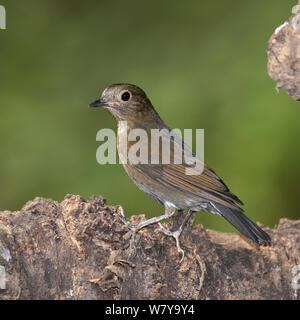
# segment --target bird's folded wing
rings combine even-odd
[[[191,169],[183,164],[140,164],[135,166],[135,168],[153,179],[162,183],[163,184],[194,196],[198,196],[202,199],[206,199],[209,201],[215,201],[223,203],[234,204],[236,203],[243,204],[241,200],[231,192],[221,179],[209,168],[205,165],[202,174],[186,175],[186,169]]]
[[[165,164],[160,161],[158,164],[135,164],[134,167],[142,173],[155,180],[167,186],[190,194],[194,197],[198,197],[210,201],[216,201],[221,203],[235,206],[235,203],[243,204],[241,200],[231,192],[222,180],[217,176],[215,172],[205,165],[201,159],[195,154],[190,146],[180,137],[168,128],[166,130],[162,130],[161,133],[164,139],[168,140],[172,136],[172,143],[170,143],[170,164]],[[161,155],[163,148],[160,144],[159,148],[148,149],[152,154],[161,159]]]

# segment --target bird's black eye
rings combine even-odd
[[[131,95],[129,91],[126,91],[122,93],[121,97],[122,101],[128,101],[130,99]]]

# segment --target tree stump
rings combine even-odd
[[[186,226],[181,236],[181,245],[185,252],[185,257],[182,264],[173,238],[169,237],[158,231],[157,225],[152,225],[138,232],[136,238],[137,254],[133,259],[130,244],[130,233],[127,228],[115,215],[117,208],[106,204],[105,198],[94,195],[89,202],[78,196],[68,194],[61,203],[49,199],[37,198],[27,203],[20,211],[14,212],[4,211],[0,213],[0,299],[155,299],[299,299],[298,290],[300,286],[300,221],[281,219],[278,226],[274,229],[265,228],[272,238],[272,246],[256,249],[236,234],[218,232],[204,229],[201,225],[193,226],[192,221]],[[145,219],[144,215],[131,217],[132,225]],[[183,218],[178,215],[177,219]]]

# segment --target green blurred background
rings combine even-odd
[[[115,128],[115,122],[105,110],[91,110],[86,107],[101,94],[105,87],[113,83],[126,82],[136,84],[144,89],[163,119],[171,128],[205,128],[205,161],[244,202],[246,213],[253,219],[271,227],[278,223],[280,217],[300,218],[299,201],[300,179],[299,125],[300,103],[294,101],[284,92],[276,94],[274,82],[268,77],[266,69],[267,61],[266,51],[268,40],[274,30],[288,18],[296,1],[277,0],[173,1],[82,1],[34,0],[22,1],[0,0],[7,10],[7,31],[0,30],[0,210],[19,210],[25,202],[37,196],[52,198],[61,202],[66,193],[79,194],[87,199],[93,194],[102,194],[109,204],[122,204],[127,215],[144,213],[149,217],[162,214],[163,208],[139,190],[127,176],[121,165],[100,165],[95,161],[96,150],[100,143],[96,141],[96,132],[102,128]],[[209,228],[226,231],[234,231],[224,219],[207,213],[198,213],[197,220]]]

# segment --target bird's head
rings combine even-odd
[[[134,85],[128,84],[115,84],[106,88],[99,99],[89,105],[91,107],[102,107],[108,110],[113,116],[117,121],[122,120],[129,120],[146,119],[156,114],[150,101],[147,97],[143,90],[138,87]]]

